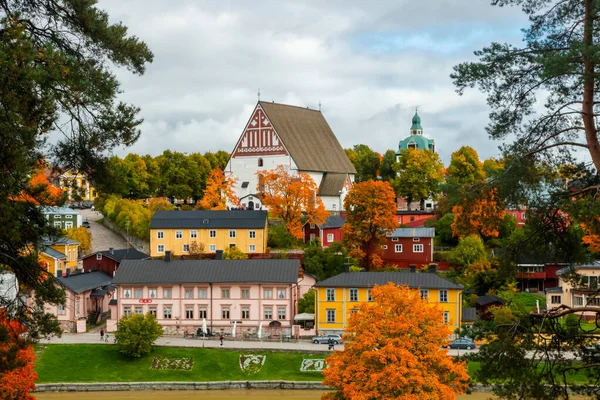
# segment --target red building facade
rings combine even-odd
[[[303,228],[304,230],[304,242],[307,243],[318,240],[325,249],[335,242],[341,242],[343,238],[343,233],[342,228],[346,220],[338,215],[331,215],[324,224],[314,224],[306,223]]]
[[[432,211],[408,210],[398,210],[396,213],[397,220],[400,225],[404,225],[410,227],[422,227],[425,221],[435,218],[435,213]]]
[[[433,263],[433,257],[435,228],[399,228],[386,237],[386,245],[384,245],[383,257],[386,264],[396,266],[400,268],[409,268],[412,264],[418,268]]]
[[[116,249],[110,248],[109,250],[99,251],[83,258],[83,268],[84,272],[97,271],[101,271],[111,276],[116,272],[122,260],[126,259],[137,260],[150,259],[150,255],[140,252],[137,250],[132,248],[126,249]]]

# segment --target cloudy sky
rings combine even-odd
[[[483,95],[473,89],[461,97],[456,94],[449,75],[457,63],[474,59],[473,52],[493,41],[520,43],[520,29],[528,24],[520,9],[491,7],[488,0],[329,0],[325,1],[275,0],[187,0],[99,0],[99,7],[108,11],[113,21],[122,21],[132,33],[147,42],[156,57],[142,77],[117,70],[124,92],[122,98],[141,107],[144,120],[141,139],[132,147],[118,150],[117,155],[132,153],[157,155],[168,149],[189,153],[222,150],[231,152],[255,106],[259,87],[262,100],[317,108],[320,101],[324,115],[344,148],[363,143],[380,152],[397,148],[398,142],[407,135],[414,110],[418,108],[425,134],[436,141],[436,148],[446,164],[451,153],[463,145],[473,146],[483,158],[497,155],[499,143],[489,140],[484,129],[489,111]]]

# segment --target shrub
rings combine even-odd
[[[138,358],[152,351],[152,347],[155,342],[163,333],[163,329],[158,323],[156,319],[151,313],[144,315],[135,314],[129,317],[124,317],[118,322],[117,326],[118,330],[115,334],[115,342],[120,352],[131,358]]]

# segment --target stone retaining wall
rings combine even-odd
[[[306,382],[284,381],[223,381],[219,382],[134,382],[112,383],[63,383],[41,384],[36,384],[36,392],[77,392],[100,391],[138,391],[155,390],[159,391],[170,390],[212,390],[241,389],[279,389],[302,390],[326,390],[327,388],[319,381]]]
[[[129,243],[137,250],[145,253],[150,254],[150,245],[149,241],[143,240],[132,235],[129,235]],[[110,221],[108,219],[106,216],[103,216],[103,223],[107,228],[116,233],[125,239],[127,238],[127,233]]]

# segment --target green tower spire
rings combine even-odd
[[[415,115],[413,116],[412,121],[411,131],[416,130],[422,130],[421,121],[421,120],[417,112],[418,111],[415,111]]]

